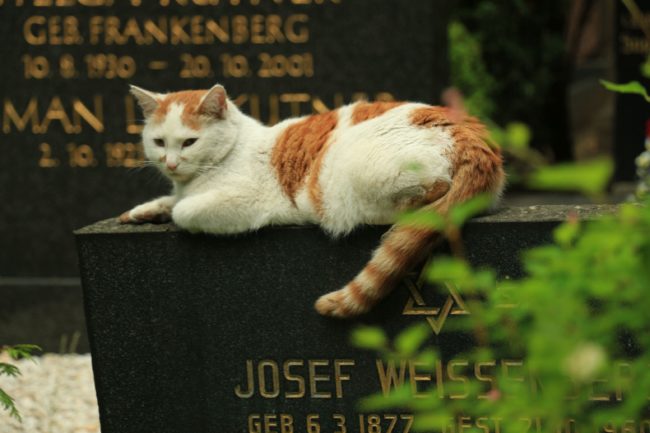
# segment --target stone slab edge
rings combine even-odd
[[[499,208],[487,214],[472,219],[468,224],[472,225],[488,223],[523,223],[546,222],[561,222],[567,219],[570,215],[574,215],[583,220],[593,219],[599,216],[615,214],[618,209],[619,205],[533,205],[535,206],[512,207]],[[110,218],[79,229],[74,232],[77,236],[104,234],[128,234],[178,232],[183,231],[172,223],[164,224],[142,224],[138,225],[120,224],[117,218]],[[311,226],[277,226],[266,229],[298,229]]]

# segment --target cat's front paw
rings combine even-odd
[[[161,223],[165,223],[171,221],[171,207],[155,202],[150,202],[137,206],[131,210],[123,213],[119,218],[119,222],[123,224]]]
[[[345,288],[340,290],[331,292],[320,297],[316,302],[314,306],[318,313],[324,316],[327,316],[341,318],[350,318],[365,313],[367,309],[352,300],[349,295],[347,288]]]

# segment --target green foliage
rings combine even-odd
[[[526,429],[522,419],[539,420],[537,431],[550,433],[566,427],[566,420],[574,420],[572,431],[627,431],[631,420],[646,419],[650,406],[649,396],[650,380],[647,370],[650,365],[650,298],[647,294],[650,280],[650,198],[643,203],[621,205],[616,213],[585,222],[572,217],[554,230],[554,243],[526,251],[522,256],[526,277],[519,280],[498,280],[493,271],[473,269],[461,255],[437,258],[428,265],[425,275],[429,281],[438,284],[453,284],[464,298],[471,313],[446,328],[444,332],[459,332],[472,337],[475,345],[466,352],[442,357],[437,348],[428,346],[426,335],[418,329],[408,329],[396,337],[392,346],[380,329],[372,328],[373,337],[382,344],[381,354],[386,361],[416,363],[419,374],[435,375],[436,369],[453,359],[465,360],[466,368],[456,371],[464,380],[445,380],[443,393],[434,385],[427,391],[407,381],[390,392],[384,391],[361,400],[360,409],[374,411],[399,408],[415,414],[414,429],[418,431],[449,431],[449,424],[458,417],[501,419],[500,432],[518,432]],[[611,162],[600,162],[546,169],[543,177],[547,187],[583,189],[594,195],[600,195],[611,174]],[[478,363],[495,366],[480,377],[472,372]],[[455,225],[451,219],[440,217],[446,230]],[[468,398],[450,399],[451,394],[464,395]],[[608,400],[605,406],[595,400]],[[465,203],[458,208],[472,208]]]
[[[451,71],[452,84],[463,92],[469,99],[467,106],[470,112],[483,119],[490,118],[497,124],[506,125],[516,119],[528,125],[535,138],[535,147],[558,151],[565,146],[569,146],[564,107],[561,102],[565,100],[565,90],[568,80],[567,58],[564,41],[567,17],[570,5],[568,0],[531,1],[523,0],[503,1],[497,0],[459,0],[453,10],[454,23],[449,28]]]
[[[631,94],[635,94],[640,95],[648,102],[650,102],[650,98],[645,87],[641,83],[637,81],[633,81],[628,83],[622,84],[618,84],[610,82],[605,80],[601,80],[602,85],[607,89],[618,93]]]
[[[39,346],[27,344],[22,344],[20,345],[8,346],[0,347],[0,355],[5,351],[12,360],[31,359],[34,352],[42,350]],[[8,412],[10,416],[15,418],[20,421],[21,417],[19,412],[15,405],[13,398],[0,388],[0,407]],[[19,368],[12,364],[0,362],[0,376],[18,377],[21,373]]]
[[[380,351],[387,347],[388,341],[383,332],[379,329],[371,327],[363,327],[355,329],[351,336],[351,342],[355,347]]]
[[[465,103],[467,110],[474,115],[484,118],[491,118],[495,111],[494,97],[495,79],[486,69],[484,62],[480,44],[475,36],[470,33],[463,24],[457,21],[453,21],[449,24],[448,31],[450,50],[450,71],[454,86],[462,90],[466,96]]]
[[[533,189],[579,191],[590,196],[598,196],[606,187],[613,173],[614,167],[612,160],[608,158],[601,158],[590,161],[574,164],[560,164],[541,168],[535,171],[527,180],[527,185]]]
[[[489,341],[476,337],[476,347],[456,358],[468,360],[523,360],[515,375],[499,368],[494,370],[494,387],[469,373],[470,382],[446,382],[446,395],[469,393],[466,399],[439,398],[434,388],[429,397],[415,396],[412,386],[405,386],[388,395],[378,394],[362,400],[361,409],[378,410],[393,407],[404,408],[416,414],[414,428],[420,431],[444,429],[457,414],[476,418],[486,416],[508,420],[536,417],[544,420],[540,431],[553,431],[567,419],[575,420],[578,431],[598,431],[606,424],[642,418],[648,406],[650,351],[650,314],[650,298],[647,294],[650,281],[650,200],[642,205],[624,204],[616,214],[585,222],[572,219],[555,230],[556,243],[536,248],[525,253],[523,261],[528,277],[514,281],[495,281],[493,273],[473,270],[464,260],[457,258],[438,259],[431,264],[426,276],[433,282],[455,282],[466,298],[478,300],[471,303],[471,314],[455,324],[465,333],[489,336]],[[426,338],[418,328],[408,329],[396,337],[394,346],[387,352],[382,352],[387,359],[429,360],[429,366],[439,359],[436,349],[421,345]],[[521,431],[521,424],[502,422],[501,429],[505,432]],[[608,406],[596,405],[590,397],[596,394],[615,403]],[[379,329],[372,329],[376,339],[386,342]],[[502,308],[505,299],[517,307]],[[421,372],[433,372],[433,367],[424,367]],[[531,377],[521,381],[512,377],[527,377]],[[623,400],[616,404],[617,395]]]

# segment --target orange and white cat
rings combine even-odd
[[[485,191],[499,197],[504,184],[501,153],[485,144],[485,127],[475,119],[445,108],[416,103],[376,102],[357,102],[327,113],[290,119],[269,127],[244,114],[229,100],[223,86],[216,85],[210,89],[159,94],[132,86],[131,90],[143,110],[146,120],[142,136],[146,157],[174,183],[172,193],[135,207],[120,217],[122,223],[171,221],[187,231],[226,234],[252,231],[268,225],[316,223],[332,236],[342,236],[363,224],[392,224],[401,211],[425,207],[444,213],[453,205]],[[347,317],[365,312],[387,294],[424,255],[439,234],[432,230],[399,225],[388,232],[364,269],[342,289],[323,295],[316,303],[316,309],[323,315]]]

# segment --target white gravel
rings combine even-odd
[[[22,423],[10,417],[6,411],[0,410],[0,433],[96,433],[100,432],[97,404],[92,372],[90,355],[62,355],[46,354],[36,359],[36,363],[25,360],[15,362],[1,357],[0,362],[10,362],[16,364],[23,374],[16,379],[0,375],[0,387],[13,397],[23,418]]]

